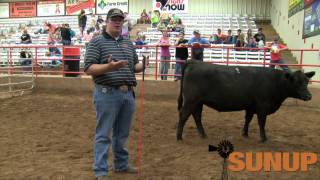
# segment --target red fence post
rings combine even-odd
[[[12,72],[12,63],[13,65],[12,58],[12,48],[9,48],[9,65],[8,63],[9,69],[9,73],[11,76]]]
[[[299,62],[300,68],[302,68],[303,58],[303,50],[300,50],[300,64]]]
[[[266,65],[266,48],[264,48],[264,54],[263,63],[263,67],[267,66]]]
[[[156,46],[156,57],[155,61],[156,59],[155,72],[155,80],[157,80],[158,74],[158,46]]]
[[[229,66],[229,47],[227,47],[227,66]]]
[[[35,63],[34,67],[36,79],[38,76],[38,53],[37,52],[38,48],[36,46],[35,51]]]

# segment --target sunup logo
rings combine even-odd
[[[282,171],[291,172],[300,171],[304,172],[308,171],[310,165],[316,164],[318,160],[317,154],[310,152],[248,152],[234,152],[234,147],[232,143],[226,140],[222,140],[217,146],[209,145],[209,152],[217,151],[222,158],[224,159],[223,164],[222,180],[228,179],[228,170],[233,171],[243,171],[245,170],[250,172],[265,171]]]
[[[240,171],[245,170],[253,172],[258,171],[285,171],[290,172],[299,171],[308,171],[308,166],[317,163],[318,158],[316,153],[306,152],[295,152],[291,153],[287,152],[254,152],[256,153],[250,152],[243,153],[241,152],[234,152],[230,154],[228,159],[229,163],[228,169],[232,171]]]

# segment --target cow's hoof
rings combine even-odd
[[[264,138],[259,141],[261,143],[266,143],[267,139],[268,138]]]
[[[205,134],[201,134],[203,135],[200,135],[202,139],[207,139],[207,135]]]
[[[181,137],[179,136],[177,136],[177,141],[182,141],[183,140],[181,135]]]
[[[242,136],[246,138],[250,137],[248,136],[248,132],[242,131]]]
[[[245,138],[249,138],[248,134],[246,133],[242,133],[242,136]]]

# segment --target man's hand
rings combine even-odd
[[[107,61],[109,63],[101,64],[93,64],[86,70],[86,74],[96,76],[101,75],[107,72],[118,70],[118,69],[126,66],[127,64],[128,66],[128,61],[124,60],[122,60],[116,61],[112,60],[112,56],[111,54]]]
[[[116,70],[120,68],[125,67],[127,64],[128,66],[128,61],[126,60],[122,60],[116,61],[112,60],[112,55],[110,55],[107,62],[108,62],[108,66],[109,65],[111,70]]]

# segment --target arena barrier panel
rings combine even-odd
[[[56,75],[64,77],[80,77],[86,75],[83,71],[84,64],[85,48],[83,45],[67,46],[69,48],[80,48],[80,56],[78,53],[70,55],[65,53],[63,46],[59,45],[54,46],[42,45],[34,45],[1,45],[0,47],[2,50],[0,57],[0,66],[8,65],[8,62],[12,62],[12,65],[21,66],[21,58],[17,55],[23,50],[27,50],[31,52],[33,58],[32,65],[36,79],[38,75],[47,75],[49,76]],[[270,62],[270,52],[265,48],[236,48],[231,45],[213,45],[210,47],[204,47],[204,62],[232,66],[236,65],[239,66],[252,66],[267,67],[272,64]],[[146,70],[145,74],[146,78],[158,80],[159,76],[167,76],[169,80],[182,75],[174,73],[175,65],[178,61],[175,60],[175,48],[178,46],[170,46],[171,60],[160,60],[160,50],[161,46],[157,45],[146,45],[142,46],[136,46],[136,50],[140,61],[142,60],[142,55],[150,56],[149,65]],[[310,67],[319,68],[320,65],[316,64],[303,64],[303,54],[313,52],[319,52],[319,49],[288,49],[293,52],[300,52],[300,58],[298,64],[283,64],[294,68]],[[160,64],[164,62],[169,62],[169,67],[168,74],[160,74]],[[79,68],[71,68],[74,70],[67,69],[68,63],[77,64],[79,62]],[[30,72],[30,70],[22,71],[16,71],[16,68],[12,68],[12,74],[24,72]],[[61,54],[49,53],[48,49],[54,49],[60,52]],[[191,46],[187,46],[189,53],[189,57],[191,57]],[[310,82],[320,82],[319,80],[313,80]],[[139,78],[142,74],[142,73],[136,74]],[[6,71],[1,70],[0,73],[5,73]]]
[[[23,64],[19,66],[18,65],[13,63],[12,58],[12,48],[8,48],[10,49],[2,49],[1,53],[5,55],[0,57],[0,60],[2,63],[0,67],[0,98],[5,98],[24,94],[25,91],[31,91],[34,89],[35,85],[34,69],[32,61],[32,58],[28,58],[20,59],[20,64]]]

